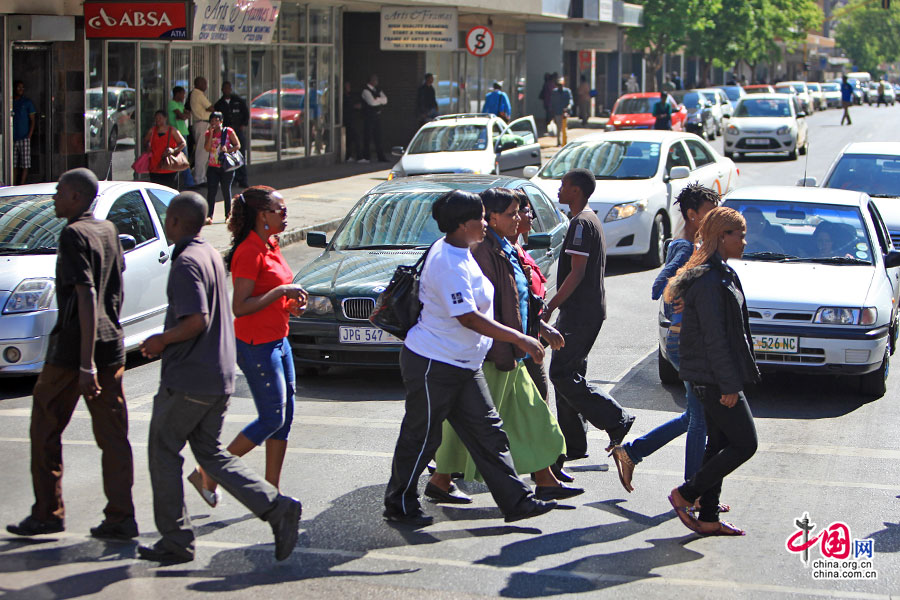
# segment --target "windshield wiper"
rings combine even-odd
[[[424,246],[416,244],[376,244],[374,245],[353,246],[344,248],[344,250],[365,250],[388,249],[420,249],[429,248],[428,244]]]
[[[785,262],[811,262],[827,264],[868,265],[872,265],[871,261],[854,257],[846,256],[835,256],[831,257],[818,257],[798,258],[794,257],[790,260],[786,260]]]
[[[0,248],[0,255],[16,255],[39,254],[54,254],[58,251],[55,247],[43,246],[30,248]]]
[[[870,192],[869,196],[873,198],[895,198],[900,197],[900,194],[871,194]]]
[[[782,253],[764,251],[766,252],[758,252],[744,253],[741,259],[760,260],[784,261],[798,258],[795,256]]]

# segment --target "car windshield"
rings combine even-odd
[[[556,154],[540,173],[540,177],[547,179],[560,179],[573,168],[585,168],[590,170],[598,180],[635,179],[650,179],[657,173],[660,156],[660,143],[637,141],[603,141],[576,143],[569,144]]]
[[[796,262],[825,262],[839,264],[872,264],[871,244],[859,210],[856,206],[847,206],[779,201],[733,199],[726,201],[724,205],[738,211],[744,216],[747,226],[744,260]]]
[[[836,83],[826,83],[822,85],[823,90],[827,92],[836,92],[840,91],[840,85]]]
[[[823,186],[827,188],[846,189],[865,192],[873,197],[900,197],[900,156],[894,155],[860,154],[843,154],[830,176]]]
[[[705,104],[707,100],[698,93],[696,92],[680,92],[682,93],[675,92],[673,97],[687,108],[702,108]]]
[[[422,128],[410,144],[409,154],[419,154],[443,152],[481,151],[487,148],[487,129],[485,125],[463,124],[457,125],[442,125]]]
[[[659,96],[649,97],[627,98],[619,101],[614,111],[614,114],[641,114],[652,113],[652,108],[659,100]]]
[[[56,218],[53,197],[48,194],[4,196],[0,202],[0,255],[36,253],[55,253],[60,233],[65,223],[64,219]]]
[[[791,117],[790,105],[788,100],[774,98],[744,98],[739,103],[735,111],[735,117]]]
[[[344,221],[332,243],[335,250],[347,250],[427,247],[442,235],[432,217],[432,205],[445,191],[417,191],[415,192],[398,192],[366,195],[354,208]]]
[[[812,91],[818,92],[822,90],[821,89],[819,85],[814,83],[812,84],[807,84],[808,89]]]
[[[102,89],[92,89],[87,91],[88,110],[103,110],[102,101]],[[117,103],[117,93],[109,90],[107,93],[107,105],[110,110],[115,110]]]
[[[795,92],[794,88],[790,86],[775,86],[775,93],[784,94],[794,94]]]
[[[724,87],[720,89],[722,89],[725,93],[729,100],[734,101],[738,100],[741,96],[741,89],[737,87]]]
[[[807,90],[803,89],[805,88],[804,84],[800,83],[795,83],[797,84],[792,84],[793,89],[799,94],[799,93],[803,93]]]
[[[749,94],[770,93],[771,91],[769,87],[759,87],[757,88],[751,87],[749,88],[745,88],[745,93]]]
[[[251,102],[251,107],[256,108],[274,108],[275,104],[276,96],[274,92],[267,92],[256,98]]]
[[[303,110],[304,95],[303,93],[282,92],[282,101],[284,110]],[[276,94],[273,92],[267,92],[254,99],[251,103],[251,108],[276,108]]]

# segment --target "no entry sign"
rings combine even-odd
[[[488,27],[484,26],[475,26],[470,29],[466,36],[466,47],[469,53],[477,57],[483,57],[488,55],[492,50],[494,46],[494,35]]]

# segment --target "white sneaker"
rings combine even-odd
[[[368,159],[362,158],[364,159],[359,159],[357,162],[361,164],[366,164],[370,163],[370,160]]]
[[[346,159],[345,162],[350,163],[355,163],[356,161],[355,159],[351,157]]]

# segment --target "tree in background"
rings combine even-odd
[[[882,9],[880,3],[870,4],[858,1],[848,5],[840,10],[838,23],[835,30],[835,38],[837,43],[847,54],[859,70],[875,73],[880,72],[880,64],[893,61],[900,59],[900,40],[897,33],[900,28],[900,11],[895,3],[890,9]]]

